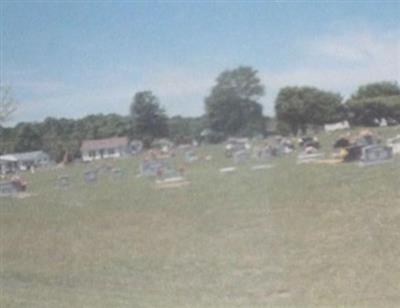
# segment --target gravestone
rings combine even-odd
[[[182,172],[180,172],[174,168],[173,168],[169,166],[165,166],[158,175],[158,177],[155,183],[156,183],[156,187],[161,189],[166,188],[176,188],[189,185],[191,183],[187,180],[186,180]]]
[[[98,175],[97,170],[89,170],[84,173],[84,179],[87,184],[89,184],[97,182]]]
[[[61,175],[57,177],[57,183],[56,181],[57,188],[64,189],[65,189],[69,188],[70,184],[70,179],[68,175]]]
[[[258,150],[256,154],[256,158],[260,160],[268,160],[272,158],[274,156],[272,150],[273,150],[272,147],[268,146],[266,146],[261,149]]]
[[[238,164],[246,162],[250,157],[250,152],[247,150],[241,150],[233,153],[233,159],[236,165],[237,164]]]
[[[325,154],[323,153],[318,152],[310,153],[306,153],[302,152],[304,153],[299,154],[297,158],[297,164],[311,163],[316,161],[321,160],[325,158]]]
[[[194,162],[198,160],[198,157],[194,151],[186,151],[184,155],[185,161],[186,163],[190,163]]]
[[[362,153],[360,161],[360,165],[363,166],[373,165],[378,164],[384,163],[390,161],[393,157],[393,152],[391,147],[379,145],[370,145],[368,146],[367,146],[362,149]]]
[[[13,196],[17,194],[18,193],[18,189],[14,182],[10,181],[6,181],[8,182],[0,182],[0,197]]]
[[[191,183],[182,176],[176,176],[174,177],[169,177],[162,179],[160,179],[156,180],[156,187],[160,189],[173,188],[177,188],[189,185]]]
[[[399,154],[400,152],[400,135],[397,136],[388,140],[388,146],[392,147],[393,154]]]
[[[100,174],[109,174],[113,169],[112,165],[108,164],[101,164],[96,170],[97,173]]]
[[[229,173],[234,172],[236,171],[236,167],[224,167],[226,168],[222,168],[218,171],[220,171],[220,173]]]
[[[273,168],[275,166],[271,165],[262,164],[260,165],[255,165],[251,167],[251,170],[255,171],[258,170],[265,170]]]
[[[145,160],[141,162],[139,169],[140,176],[151,177],[153,177],[158,176],[164,172],[162,171],[166,168],[166,164],[164,161],[158,160]]]
[[[119,180],[123,179],[124,175],[125,175],[122,169],[118,168],[113,168],[111,171],[111,176],[113,180]]]
[[[229,139],[225,147],[225,156],[227,157],[231,157],[233,156],[235,152],[243,151],[245,150],[250,151],[251,147],[251,144],[250,144],[248,139],[246,138],[238,138],[240,139],[234,138],[230,138],[232,139]]]

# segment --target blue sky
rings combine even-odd
[[[130,1],[112,2],[90,1],[65,2],[1,1],[1,83],[11,85],[20,105],[19,111],[14,117],[13,122],[41,120],[48,116],[77,118],[92,113],[112,113],[127,114],[134,92],[151,89],[159,98],[169,115],[197,116],[204,112],[203,102],[220,71],[247,64],[258,70],[266,89],[266,96],[261,100],[266,114],[273,114],[273,103],[279,88],[288,85],[312,85],[348,96],[360,84],[380,80],[400,81],[400,1],[374,2],[347,1],[263,2],[191,2],[187,1],[159,2],[137,2]]]

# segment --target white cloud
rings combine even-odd
[[[385,80],[394,81],[400,81],[400,34],[400,29],[385,32],[381,33],[372,31],[350,32],[316,38],[304,44],[304,58],[303,65],[283,71],[277,71],[273,72],[266,70],[261,74],[263,80],[269,90],[268,96],[264,103],[267,112],[271,113],[273,109],[273,102],[279,88],[289,85],[310,85],[332,91],[339,92],[346,97],[360,85],[372,82]]]

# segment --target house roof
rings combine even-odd
[[[106,149],[121,147],[129,145],[128,144],[128,138],[126,137],[116,137],[112,138],[103,139],[91,140],[85,140],[82,142],[81,149],[83,151],[95,150]]]
[[[20,161],[34,161],[44,157],[48,158],[48,154],[42,151],[32,151],[34,152],[14,153],[8,154],[0,156],[0,160],[7,161],[15,161],[13,162]]]

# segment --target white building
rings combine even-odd
[[[85,162],[109,158],[117,158],[125,156],[132,153],[130,146],[129,141],[127,137],[116,137],[112,138],[93,140],[86,140],[82,142],[81,148],[82,160]]]
[[[334,123],[330,124],[326,124],[324,125],[324,129],[326,132],[330,132],[338,130],[343,130],[351,128],[348,121],[344,121],[342,122]]]
[[[4,174],[5,173],[28,170],[34,168],[46,166],[50,163],[50,159],[49,155],[42,151],[32,151],[34,152],[16,153],[6,154],[0,156],[0,172]]]

